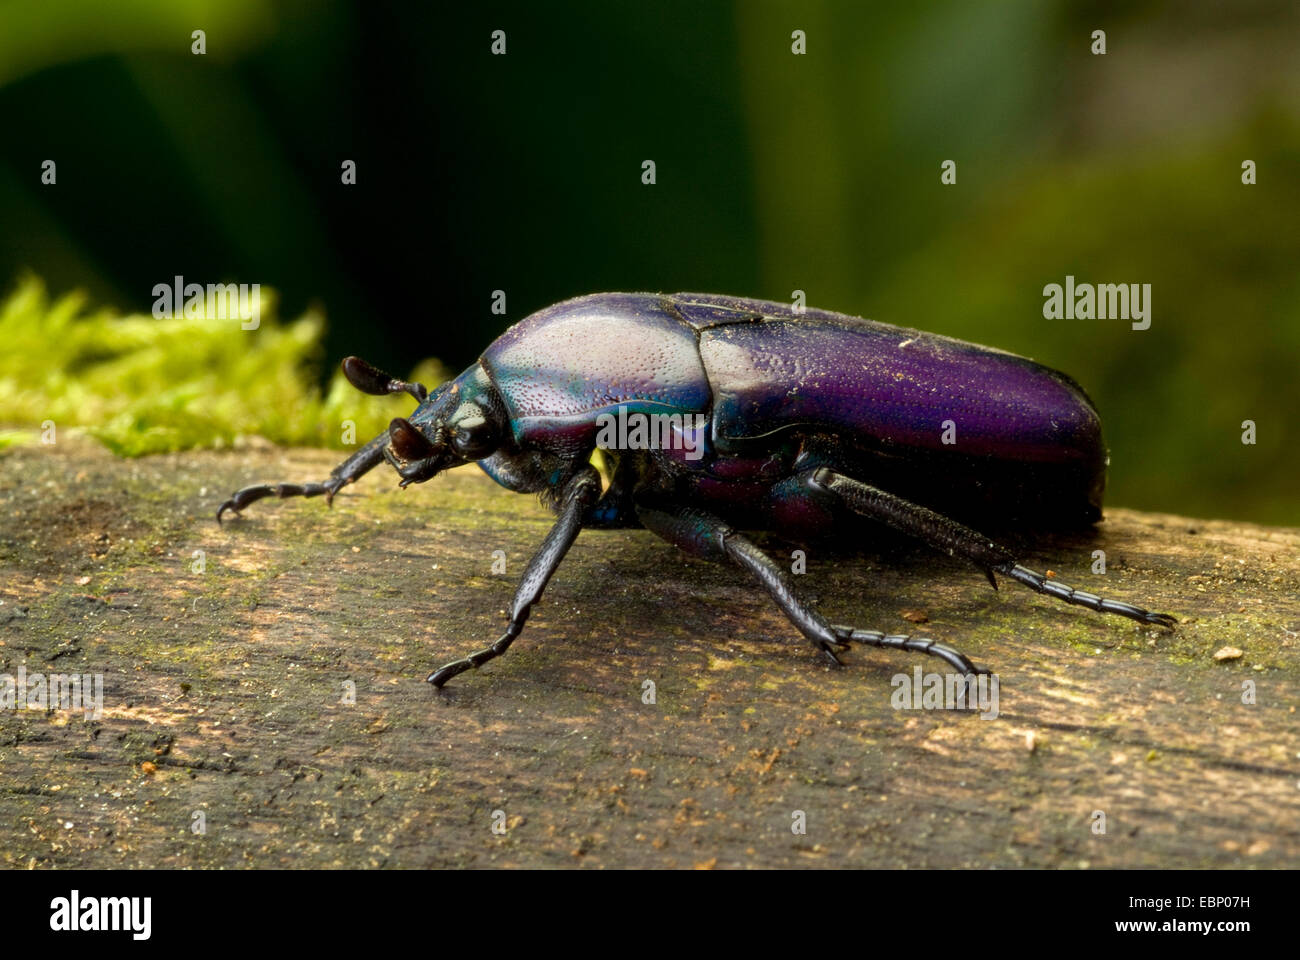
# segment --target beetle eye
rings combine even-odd
[[[480,415],[474,415],[452,425],[450,433],[451,444],[459,456],[467,460],[480,459],[494,452],[498,445],[495,427],[488,419]]]

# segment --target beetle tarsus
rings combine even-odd
[[[341,480],[333,479],[324,483],[310,483],[306,484],[288,483],[264,484],[242,488],[221,504],[217,511],[216,518],[220,525],[224,513],[231,512],[238,516],[243,508],[254,502],[269,496],[275,496],[279,498],[298,497],[310,498],[325,495],[328,503],[332,500],[333,495],[343,484]]]
[[[898,649],[934,656],[943,660],[956,671],[962,685],[961,701],[973,709],[975,703],[966,696],[970,683],[980,675],[991,675],[987,669],[976,667],[969,658],[956,649],[927,638],[919,638],[901,634],[886,634],[880,631],[858,629],[845,625],[832,625],[831,629],[843,640],[881,648]]]
[[[228,512],[238,515],[247,505],[269,496],[276,496],[282,499],[295,496],[310,497],[324,496],[326,504],[332,506],[332,500],[339,489],[351,483],[383,460],[384,450],[390,435],[386,432],[371,440],[345,461],[332,470],[330,478],[323,482],[302,484],[290,483],[258,484],[240,489],[219,506],[216,516],[217,522],[221,524],[223,515]]]
[[[1069,604],[1079,605],[1095,611],[1123,616],[1142,623],[1173,630],[1178,620],[1173,615],[1153,612],[1129,603],[1107,599],[1091,593],[1077,589],[1018,564],[1012,563],[1000,567],[999,571],[1036,591],[1053,597]]]
[[[522,630],[523,620],[510,623],[506,631],[496,642],[461,659],[447,664],[430,674],[425,680],[439,690],[452,678],[468,670],[478,668],[490,660],[505,653],[509,646]]]
[[[832,625],[831,629],[843,640],[881,648],[898,649],[939,657],[962,674],[983,674],[989,671],[977,667],[960,651],[927,638],[919,638],[901,634],[889,634],[874,630],[864,630],[845,625]]]

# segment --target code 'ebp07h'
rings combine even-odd
[[[1066,375],[1010,353],[915,330],[767,301],[701,294],[608,294],[579,297],[537,312],[508,329],[466,372],[435,390],[393,379],[353,356],[342,363],[349,381],[367,394],[409,393],[420,403],[410,417],[398,419],[320,482],[264,484],[242,488],[220,506],[217,518],[267,496],[332,496],[386,458],[407,486],[472,460],[510,491],[544,493],[559,517],[518,584],[505,632],[493,644],[436,670],[427,679],[436,686],[507,651],[582,527],[645,527],[697,557],[733,561],[751,573],[801,632],[835,664],[850,642],[935,654],[962,673],[979,672],[962,653],[934,641],[831,624],[799,599],[783,570],[739,530],[767,530],[795,541],[826,535],[851,514],[889,526],[981,568],[996,589],[995,572],[1066,602],[1168,628],[1175,618],[1075,589],[1021,566],[1013,554],[962,522],[1056,530],[1098,521],[1107,460],[1097,413],[1082,389]],[[600,418],[620,410],[647,418],[668,416],[696,432],[689,443],[604,451],[613,467],[608,490],[591,462]]]

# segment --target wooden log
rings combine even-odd
[[[342,493],[329,510],[322,500],[262,501],[219,528],[214,507],[237,487],[261,480],[323,480],[338,453],[266,447],[117,460],[87,440],[61,438],[58,446],[17,448],[0,459],[0,674],[102,674],[104,703],[98,720],[79,711],[0,709],[0,849],[8,866],[576,866],[1145,867],[1293,866],[1300,851],[1300,717],[1296,717],[1300,613],[1300,531],[1111,509],[1096,533],[1034,541],[1025,560],[1078,587],[1178,615],[1172,635],[1051,601],[1008,582],[995,594],[977,572],[920,548],[885,542],[878,553],[834,554],[810,548],[800,590],[835,622],[924,635],[959,648],[999,677],[998,714],[895,708],[893,678],[941,670],[939,661],[895,652],[853,649],[843,670],[830,670],[741,571],[687,558],[645,531],[584,532],[509,654],[437,692],[422,681],[428,670],[498,637],[516,580],[551,521],[540,503],[502,490],[471,467],[400,492],[386,466]],[[1106,575],[1092,573],[1093,550],[1106,551]],[[791,548],[765,541],[778,560]]]

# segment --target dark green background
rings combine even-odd
[[[429,4],[159,0],[152,2],[0,2],[0,281],[31,268],[56,292],[76,287],[123,310],[148,311],[153,284],[170,280],[258,282],[279,289],[284,316],[319,303],[330,318],[329,357],[355,353],[404,372],[422,355],[463,367],[507,324],[555,300],[598,290],[708,290],[787,300],[802,288],[810,304],[1001,346],[1066,370],[1086,386],[1101,410],[1112,452],[1112,504],[1298,524],[1296,417],[1300,410],[1300,15],[1294,2],[1055,4],[1038,2],[862,3],[717,2]],[[1046,321],[1041,288],[1069,274],[1081,281],[1153,284],[1153,327],[1136,333],[1123,321]],[[40,185],[40,163],[58,162],[58,186]],[[1107,30],[1107,55],[1090,55],[1091,30]],[[957,185],[940,185],[940,162],[958,161]],[[207,31],[207,55],[190,55],[191,30]],[[490,32],[507,31],[507,55],[490,55]],[[357,161],[358,185],[340,184],[342,160]],[[507,317],[489,313],[494,289],[507,291]],[[1241,185],[1242,160],[1257,161],[1258,185]],[[1244,419],[1258,422],[1258,445],[1239,442]],[[807,55],[791,55],[791,30],[807,32]],[[640,183],[644,159],[658,164],[655,186]]]

